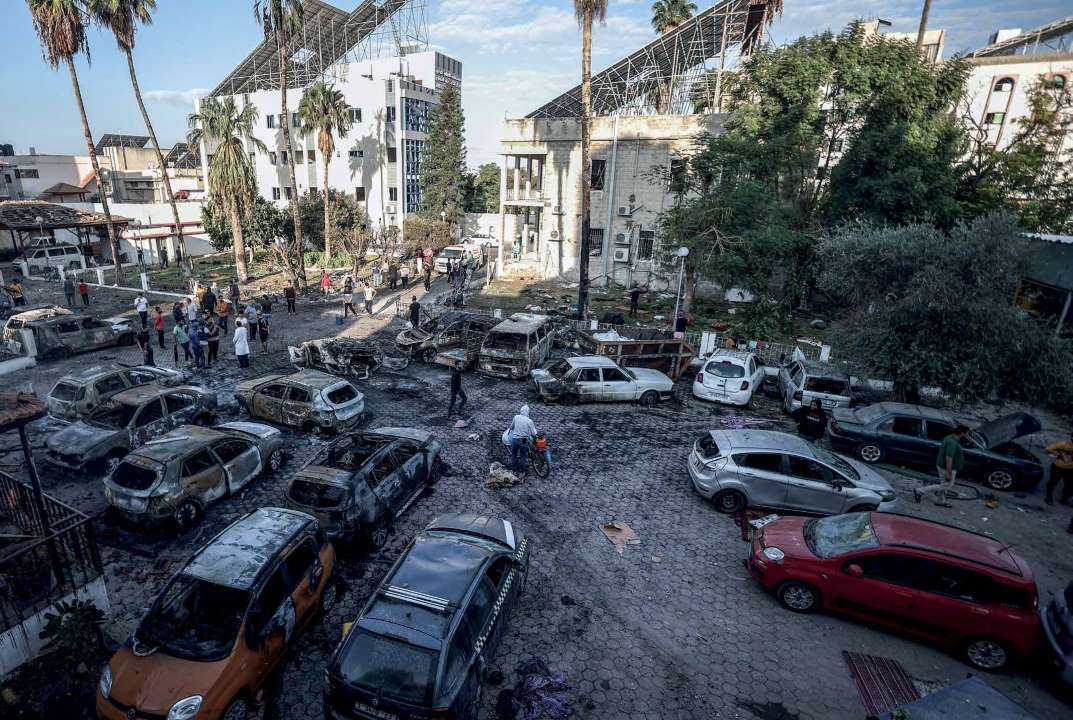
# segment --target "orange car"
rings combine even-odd
[[[239,519],[199,550],[163,589],[126,644],[111,659],[101,673],[96,698],[97,716],[111,720],[244,720],[253,700],[291,643],[319,614],[334,604],[338,591],[332,579],[335,551],[313,517],[290,509],[260,508]]]

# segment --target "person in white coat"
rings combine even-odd
[[[250,347],[249,349],[247,322],[243,319],[238,319],[233,337],[233,344],[235,353],[239,366],[244,368],[249,367],[249,361]]]

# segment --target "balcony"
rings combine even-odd
[[[505,192],[504,202],[508,204],[526,206],[543,206],[546,199],[542,190],[533,188],[512,188],[508,187]]]

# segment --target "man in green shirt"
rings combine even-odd
[[[947,492],[953,489],[957,475],[962,469],[964,465],[964,454],[961,442],[969,430],[963,425],[959,425],[952,434],[946,436],[941,443],[936,461],[936,468],[940,482],[920,488],[914,488],[914,498],[919,503],[924,494],[933,494],[936,506],[951,507],[947,497]]]

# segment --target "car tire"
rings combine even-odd
[[[386,546],[390,539],[392,531],[392,524],[390,520],[384,520],[376,525],[367,535],[369,546],[375,551],[380,551]]]
[[[321,596],[319,606],[320,612],[322,616],[327,615],[337,603],[339,598],[339,585],[334,581],[330,579]]]
[[[712,498],[712,502],[720,513],[731,515],[735,514],[743,510],[747,504],[747,498],[740,492],[736,490],[724,490],[716,493]]]
[[[985,484],[991,489],[999,491],[1010,491],[1017,485],[1017,477],[1009,470],[1005,468],[999,468],[990,472],[985,479]]]
[[[986,672],[1000,672],[1008,666],[1012,658],[1011,651],[1005,643],[994,638],[986,637],[977,637],[966,642],[963,648],[963,658],[968,664],[977,669]]]
[[[220,716],[221,720],[247,720],[249,713],[249,707],[247,701],[243,698],[239,697],[232,700],[222,715]]]
[[[285,455],[281,449],[275,449],[270,455],[266,464],[266,468],[268,472],[273,474],[278,472],[282,468],[286,461]]]
[[[848,513],[863,512],[874,512],[879,508],[875,505],[869,504],[859,504],[861,505],[856,505],[847,510]]]
[[[192,500],[186,500],[177,507],[173,512],[172,516],[176,525],[179,530],[186,530],[195,526],[200,522],[203,516],[203,511],[200,505],[196,502]]]
[[[864,443],[857,448],[857,456],[864,462],[870,464],[875,464],[881,462],[885,454],[882,447],[875,443]]]
[[[659,401],[659,396],[657,392],[652,390],[650,390],[643,393],[639,399],[639,403],[642,407],[649,408],[654,407]]]
[[[821,597],[819,591],[811,585],[797,581],[787,581],[780,585],[776,591],[776,597],[785,608],[794,612],[806,614],[813,612],[819,608],[821,603]]]

